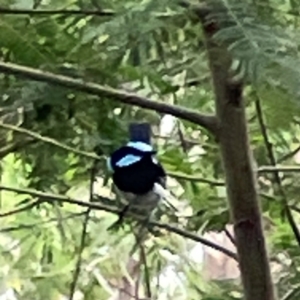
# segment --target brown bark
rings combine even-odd
[[[220,147],[226,179],[227,193],[231,214],[234,225],[235,238],[239,260],[239,264],[246,300],[275,300],[276,298],[272,281],[262,226],[262,222],[257,189],[256,177],[253,170],[252,157],[249,144],[247,123],[245,113],[245,107],[242,93],[243,89],[242,83],[233,79],[233,77],[229,70],[231,63],[230,55],[225,49],[213,41],[212,36],[218,29],[216,24],[212,22],[203,22],[204,34],[206,39],[207,51],[214,87],[216,111],[219,124],[218,139]]]

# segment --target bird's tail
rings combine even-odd
[[[142,142],[151,145],[151,128],[150,124],[146,122],[142,123],[136,123],[134,122],[129,124],[129,137],[131,142]]]
[[[161,185],[155,182],[153,190],[151,193],[152,199],[157,201],[150,201],[150,195],[147,195],[147,201],[140,201],[143,199],[139,199],[140,206],[144,203],[149,205],[145,206],[146,210],[145,215],[149,215],[141,222],[139,222],[139,226],[135,230],[134,234],[135,234],[136,241],[133,247],[130,252],[131,256],[141,245],[146,240],[149,231],[153,233],[154,229],[148,224],[153,220],[153,216],[156,212],[158,208],[159,202],[162,202],[167,209],[171,209],[174,213],[178,211],[175,206],[178,201],[170,192]]]
[[[171,192],[161,185],[155,182],[153,192],[159,195],[160,195],[161,200],[166,204],[166,206],[174,211],[178,211],[177,210],[175,206],[176,205],[178,201],[171,193]]]

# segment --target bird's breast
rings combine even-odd
[[[154,207],[155,207],[161,199],[161,196],[158,194],[152,191],[151,191],[147,193],[142,195],[136,195],[132,193],[125,192],[122,192],[122,194],[128,203],[130,203],[131,207],[137,207],[135,208],[142,207],[144,208],[142,209],[147,209],[148,206],[150,211]]]

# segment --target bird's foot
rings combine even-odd
[[[120,217],[119,219],[110,226],[109,226],[107,230],[110,231],[117,231],[122,228],[123,228],[123,224],[124,225],[122,220],[120,220]]]
[[[116,231],[123,227],[123,222],[125,215],[129,208],[129,205],[127,205],[127,207],[126,205],[120,213],[119,212],[119,217],[117,221],[115,222],[110,226],[109,225],[108,231],[112,230]]]

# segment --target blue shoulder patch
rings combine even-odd
[[[127,143],[127,145],[120,148],[113,152],[109,159],[107,161],[107,166],[110,171],[115,171],[113,170],[117,167],[125,167],[133,164],[140,161],[144,156],[146,154],[155,154],[155,152],[152,146],[146,143],[140,141],[136,142],[131,141]]]
[[[150,152],[154,151],[153,147],[151,145],[141,142],[131,142],[127,143],[127,146],[138,150],[144,152]]]
[[[130,155],[127,155],[120,160],[116,163],[116,166],[121,167],[125,167],[133,164],[141,160],[142,158],[142,157],[129,154]]]

